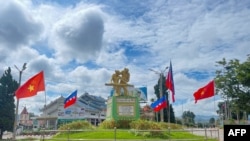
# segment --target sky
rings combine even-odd
[[[173,78],[175,87],[175,103],[171,102],[176,116],[180,117],[183,111],[191,111],[196,115],[216,116],[217,104],[222,99],[219,95],[199,101],[195,104],[193,94],[196,90],[205,85],[215,77],[215,71],[219,69],[215,64],[224,58],[228,60],[238,59],[242,62],[246,61],[247,56],[250,52],[250,0],[183,0],[179,1],[173,0],[123,0],[23,0],[1,1],[0,16],[0,75],[10,66],[14,80],[19,80],[19,72],[25,62],[28,68],[22,72],[21,84],[25,83],[28,79],[39,72],[44,71],[46,88],[45,92],[39,92],[36,96],[20,99],[19,104],[19,114],[25,105],[29,111],[39,115],[42,107],[61,96],[66,97],[77,89],[79,97],[86,92],[92,95],[100,96],[107,99],[110,93],[111,87],[104,84],[110,82],[111,76],[116,70],[129,69],[130,75],[130,83],[136,87],[147,86],[148,104],[151,104],[150,99],[155,98],[154,87],[157,83],[160,72],[165,76],[168,72],[167,68],[172,61]]]

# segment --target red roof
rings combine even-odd
[[[28,114],[28,112],[25,106],[21,113],[22,114]]]

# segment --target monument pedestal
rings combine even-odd
[[[109,98],[107,102],[107,109],[106,120],[112,120],[112,119],[116,121],[121,120],[138,120],[140,117],[140,110],[138,97],[126,96],[113,96]]]

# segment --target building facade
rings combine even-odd
[[[84,94],[77,98],[77,102],[73,105],[65,109],[64,108],[64,102],[65,98],[61,96],[48,104],[41,109],[40,110],[42,113],[40,117],[37,117],[37,120],[44,121],[44,125],[38,125],[38,127],[43,128],[52,129],[56,129],[62,124],[63,124],[77,120],[85,120],[96,126],[100,123],[105,120],[106,114],[106,101],[104,98],[88,94],[89,93],[84,93]],[[37,122],[40,123],[42,122]]]
[[[21,126],[26,129],[31,129],[32,127],[32,119],[30,118],[31,116],[28,112],[26,107],[25,106],[20,114],[19,119],[19,126]]]

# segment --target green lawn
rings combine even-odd
[[[131,124],[136,128],[128,129],[124,129],[120,128],[116,129],[104,128],[105,126],[94,127],[89,125],[89,123],[85,121],[73,122],[65,125],[61,127],[57,130],[57,134],[48,139],[43,140],[50,141],[62,141],[66,140],[67,141],[71,140],[98,141],[123,141],[128,140],[133,141],[137,140],[138,141],[147,141],[145,140],[155,141],[172,140],[172,141],[176,140],[189,141],[193,140],[198,141],[218,141],[218,139],[205,139],[205,137],[192,134],[190,131],[183,130],[182,126],[174,124],[161,123],[157,123],[150,121],[146,121],[138,120]],[[108,121],[108,124],[103,121],[104,125],[113,125],[113,121]],[[44,130],[43,133],[47,132],[48,135],[55,131],[48,130]],[[136,129],[148,129],[146,130],[134,130]],[[25,140],[35,140],[30,138]],[[157,129],[159,130],[152,130]]]
[[[64,139],[62,140],[70,139],[74,140],[75,139],[88,139],[92,140],[96,139],[97,140],[106,139],[114,140],[116,136],[116,140],[160,140],[164,140],[169,139],[169,137],[172,139],[189,139],[189,140],[193,139],[197,141],[204,141],[205,137],[201,136],[194,135],[186,131],[183,131],[179,130],[178,132],[176,131],[170,133],[170,136],[169,135],[168,131],[165,131],[163,136],[159,137],[149,137],[149,132],[146,131],[140,132],[136,135],[129,130],[117,130],[115,135],[114,133],[116,132],[113,130],[107,130],[95,129],[97,130],[89,131],[90,130],[86,131],[76,132],[66,133],[66,132],[59,134],[55,135],[52,139],[49,140],[55,140]],[[218,141],[215,139],[210,139],[207,141]]]

